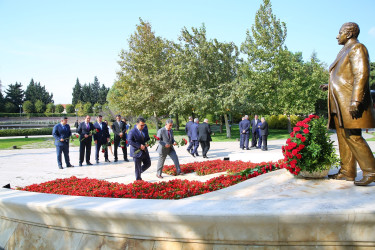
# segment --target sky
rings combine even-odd
[[[3,93],[9,84],[21,82],[24,88],[30,83],[31,78],[45,86],[48,92],[53,93],[55,104],[66,104],[71,103],[73,88],[78,77],[81,84],[93,82],[95,75],[106,87],[111,87],[116,79],[116,73],[119,69],[118,63],[120,50],[128,48],[127,40],[134,32],[140,18],[151,23],[153,30],[159,36],[177,42],[182,28],[200,27],[204,23],[206,27],[208,39],[215,38],[222,42],[234,42],[238,47],[245,41],[246,33],[254,23],[256,12],[263,0],[200,0],[180,1],[172,0],[154,1],[150,0],[136,1],[114,0],[110,1],[84,0],[77,1],[25,0],[0,0],[0,77]],[[302,52],[304,60],[308,60],[315,50],[318,58],[328,66],[332,63],[341,47],[337,44],[336,37],[342,24],[346,22],[355,22],[359,24],[361,31],[358,39],[368,48],[371,61],[375,61],[375,0],[271,0],[273,13],[281,21],[286,23],[287,29],[286,45],[291,52]]]

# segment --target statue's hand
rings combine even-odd
[[[319,87],[321,90],[326,91],[328,90],[328,84],[321,84]]]
[[[359,109],[360,104],[361,104],[360,102],[352,101],[350,104],[349,108],[349,112],[351,115],[353,119],[357,119],[361,117],[361,113]]]

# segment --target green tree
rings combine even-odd
[[[82,91],[82,87],[80,83],[78,77],[76,80],[76,83],[74,87],[73,86],[72,99],[72,104],[75,105],[80,101],[82,101],[83,95]]]
[[[247,91],[244,93],[253,105],[252,112],[273,113],[280,113],[278,86],[281,85],[283,78],[285,58],[289,54],[284,44],[286,38],[287,32],[286,24],[278,19],[272,12],[272,7],[269,0],[264,0],[256,13],[254,26],[252,25],[251,31],[247,31],[245,42],[241,46],[241,51],[248,57],[241,69],[243,70],[242,74],[241,83],[247,85]]]
[[[94,82],[90,85],[91,89],[90,103],[94,104],[95,103],[99,101],[100,85],[100,83],[97,77],[95,75],[94,80]]]
[[[66,112],[69,113],[75,113],[75,107],[71,104],[67,104],[66,107]]]
[[[34,111],[34,104],[30,101],[25,101],[23,104],[23,111],[26,113],[33,113]]]
[[[121,69],[118,73],[118,79],[112,87],[108,95],[108,101],[111,106],[122,111],[122,112],[134,115],[153,115],[157,129],[159,116],[167,113],[167,103],[162,98],[168,88],[173,86],[170,80],[169,64],[170,54],[169,42],[158,36],[152,31],[151,24],[140,19],[140,24],[136,25],[136,32],[129,37],[129,51],[121,50],[119,64]]]
[[[15,113],[19,112],[19,108],[14,104],[13,103],[8,101],[8,102],[5,103],[5,106],[4,111],[7,113]]]
[[[6,96],[5,98],[7,102],[13,103],[17,108],[18,106],[23,104],[24,95],[24,91],[22,89],[22,84],[17,82],[14,84],[10,84],[6,90],[5,92]]]
[[[0,112],[3,112],[5,108],[5,99],[2,92],[2,84],[0,79]]]
[[[91,83],[87,84],[85,83],[82,87],[82,100],[80,100],[84,103],[90,102],[91,104],[91,98],[92,94],[91,93],[92,89],[91,87]]]
[[[99,91],[99,97],[98,102],[103,105],[107,102],[107,96],[109,91],[109,87],[108,89],[103,83]]]
[[[79,110],[77,112],[79,116],[82,116],[86,114],[84,110],[83,103],[79,101],[75,106],[75,109]]]
[[[46,106],[41,100],[37,100],[35,103],[35,109],[36,113],[44,113],[46,110]]]
[[[375,62],[371,62],[370,65],[370,76],[369,85],[373,91],[374,89],[375,91]]]
[[[46,106],[46,113],[54,113],[55,111],[55,105],[52,103],[48,103]]]
[[[93,111],[94,115],[98,115],[102,110],[102,104],[98,103],[95,103],[93,107]]]
[[[89,102],[88,102],[84,104],[83,107],[83,111],[84,115],[87,115],[93,112],[92,108],[92,104]]]
[[[55,113],[61,113],[65,110],[64,109],[63,105],[59,104],[58,103],[55,107]]]
[[[34,103],[38,100],[41,100],[44,104],[53,103],[53,96],[52,92],[51,94],[46,90],[45,86],[41,86],[40,82],[37,83],[36,84],[32,78],[29,84],[26,89],[25,94],[25,100],[28,100]]]

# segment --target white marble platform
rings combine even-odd
[[[266,174],[218,191],[181,200],[148,200],[63,196],[59,195],[35,193],[5,189],[0,189],[0,248],[12,249],[239,249],[375,249],[375,182],[366,187],[355,187],[352,182],[329,180],[308,180],[296,178],[284,169]],[[128,162],[123,165],[86,167],[86,176],[94,176],[96,169],[98,175],[103,176],[110,173],[117,166],[119,171],[126,170]],[[212,154],[224,151],[226,147],[234,148],[232,143],[213,146]],[[130,169],[128,174],[116,178],[118,172],[112,173],[111,179],[124,178],[123,182],[132,181]],[[268,151],[246,151],[246,153],[266,153],[270,156],[278,153],[278,148]],[[72,169],[85,176],[83,168]],[[44,173],[43,167],[39,166],[40,172]],[[371,141],[370,146],[374,149],[374,145]],[[149,179],[153,181],[150,173]],[[242,154],[240,150],[236,152]]]

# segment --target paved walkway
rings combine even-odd
[[[20,186],[24,186],[36,183],[40,183],[58,178],[65,178],[73,176],[81,178],[88,177],[123,183],[132,183],[135,179],[134,168],[134,164],[130,157],[130,162],[125,162],[121,160],[115,164],[113,161],[113,156],[110,154],[110,163],[104,163],[104,155],[100,152],[100,163],[89,166],[78,167],[79,151],[79,147],[70,147],[70,153],[71,163],[77,167],[71,168],[65,168],[61,170],[57,168],[56,152],[54,148],[36,149],[0,150],[0,187],[10,183],[12,187]],[[285,144],[285,140],[274,140],[269,142],[269,151],[262,151],[258,149],[244,151],[239,148],[239,142],[217,142],[211,143],[211,148],[208,154],[209,160],[216,159],[222,159],[230,154],[240,153],[249,158],[254,162],[264,161],[275,160],[275,158],[282,158],[281,151],[281,146]],[[146,181],[152,182],[161,181],[156,176],[156,170],[158,155],[155,151],[156,147],[150,149],[152,165],[146,172],[142,174],[142,179]],[[191,162],[208,160],[201,157],[195,158],[188,154],[185,147],[177,148],[177,154],[181,164]],[[203,181],[212,178],[213,175],[202,177],[192,173],[177,177],[164,174],[163,182],[176,178],[198,179]],[[174,163],[168,156],[165,165],[171,165]],[[92,149],[91,162],[94,163],[94,146]],[[375,151],[375,142],[369,142],[371,148]],[[372,135],[365,134],[364,137],[368,139]],[[335,134],[331,137],[335,140]],[[122,160],[122,154],[118,157]],[[202,154],[200,148],[198,153]]]

